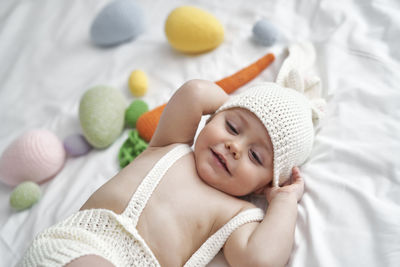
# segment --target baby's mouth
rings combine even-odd
[[[211,149],[212,152],[214,156],[218,159],[221,164],[225,169],[228,173],[230,176],[231,174],[228,168],[225,160],[222,155],[219,154],[215,152]]]

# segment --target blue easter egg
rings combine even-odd
[[[279,33],[276,27],[266,19],[262,19],[257,22],[253,27],[253,34],[256,41],[263,45],[268,46],[270,46],[274,44],[277,40],[279,36]]]
[[[107,5],[101,10],[92,23],[90,31],[91,38],[94,44],[100,46],[113,46],[130,40],[136,37],[144,31],[145,23],[143,9],[133,0],[116,0]]]

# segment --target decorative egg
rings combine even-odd
[[[116,0],[107,5],[101,10],[92,23],[90,31],[91,38],[94,44],[100,46],[113,46],[130,40],[137,37],[139,35],[144,31],[145,25],[144,10],[134,0]]]
[[[129,87],[132,94],[136,97],[140,97],[144,95],[147,91],[148,85],[148,80],[147,76],[145,72],[141,70],[134,70],[131,74],[130,78],[129,79]]]
[[[190,6],[183,6],[175,9],[169,14],[165,24],[165,32],[170,45],[179,51],[187,53],[199,53],[211,50],[220,45],[224,38],[224,29],[221,23],[213,15],[206,11],[196,7]]]
[[[147,103],[141,100],[137,99],[132,102],[126,110],[125,113],[125,124],[126,126],[135,128],[136,127],[136,123],[138,119],[141,115],[149,110]]]
[[[114,142],[122,132],[124,125],[124,115],[127,105],[127,101],[120,91],[112,87],[106,86],[97,86],[88,90],[81,99],[79,109],[79,117],[81,126],[83,130],[83,133],[87,141],[95,148],[105,148]]]
[[[262,19],[257,22],[253,27],[253,34],[256,41],[265,46],[270,46],[274,44],[277,40],[279,36],[279,33],[276,27],[266,19]]]
[[[63,143],[66,152],[69,156],[76,157],[84,155],[88,153],[92,148],[92,147],[86,140],[83,135],[79,134],[74,134],[65,138]]]
[[[10,205],[15,209],[19,211],[29,208],[37,202],[38,202],[41,197],[41,190],[39,186],[35,183],[30,181],[27,181],[20,184],[15,188],[11,194],[10,199]]]
[[[62,143],[57,136],[48,130],[40,129],[32,130],[25,133],[12,142],[5,150],[0,160],[0,179],[5,183],[11,186],[14,186],[28,180],[40,183],[55,176],[62,168],[66,157],[66,154]]]

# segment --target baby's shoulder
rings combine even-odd
[[[163,151],[167,151],[171,150],[176,147],[181,145],[185,145],[189,146],[188,144],[178,143],[171,143],[167,145],[163,146],[155,146],[150,143],[146,149],[145,151],[150,152]]]
[[[257,208],[257,206],[250,202],[249,201],[238,198],[237,197],[229,196],[220,203],[219,207],[219,211],[217,212],[218,216],[218,220],[222,226],[224,224],[237,215],[242,212],[249,209]]]
[[[178,143],[173,143],[168,145],[162,146],[152,146],[150,145],[134,160],[139,159],[144,159],[153,158],[153,157],[158,159],[165,155],[166,154],[171,151],[178,146],[181,146],[186,144]]]
[[[257,208],[258,207],[254,204],[246,200],[240,199],[238,199],[239,203],[238,204],[240,208],[235,215],[246,210],[251,209]]]

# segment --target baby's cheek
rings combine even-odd
[[[253,168],[250,170],[248,170],[248,173],[251,174],[251,178],[252,186],[256,186],[257,187],[266,185],[272,181],[272,177],[269,173],[269,172],[263,169],[257,168]]]
[[[203,181],[207,182],[211,174],[211,170],[210,169],[204,161],[205,160],[200,159],[199,161],[200,162],[196,164],[196,167],[197,173],[199,176]]]

